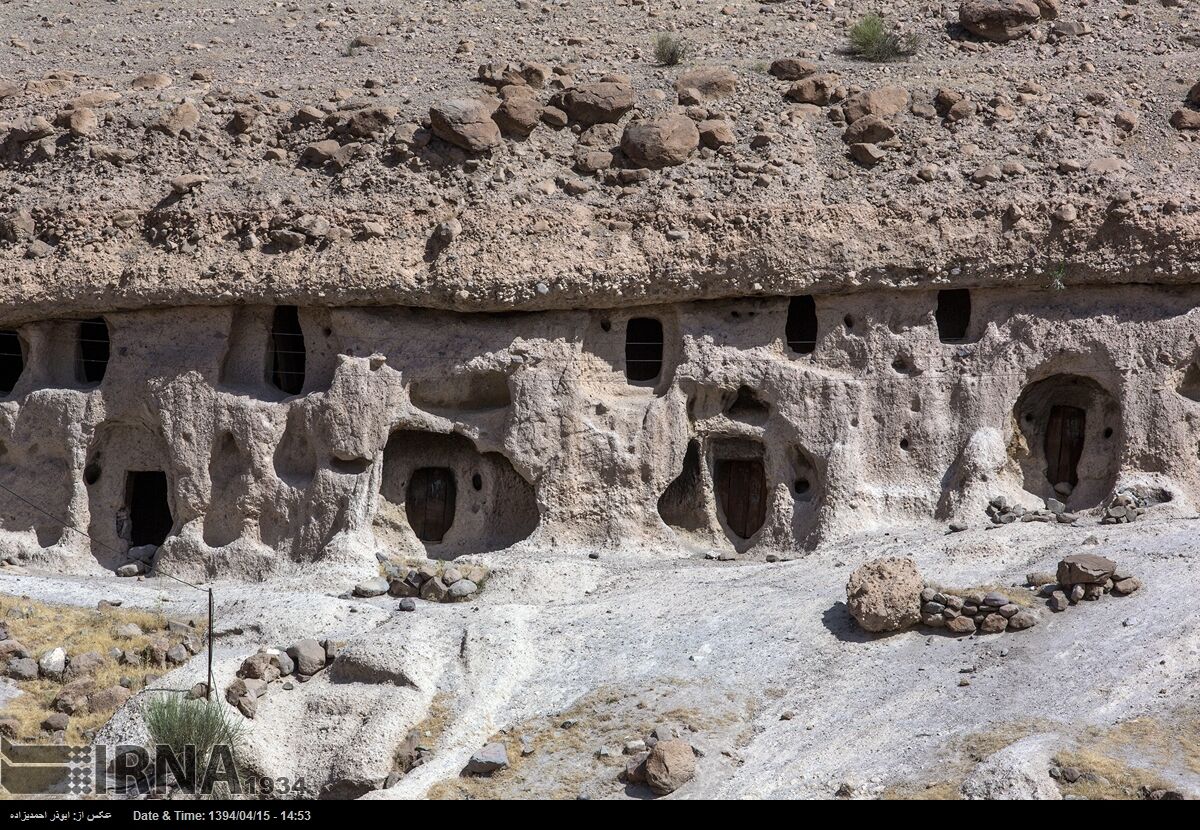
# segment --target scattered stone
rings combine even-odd
[[[818,67],[816,63],[805,59],[793,57],[785,57],[773,61],[768,70],[770,74],[778,79],[790,81],[800,80],[818,72]]]
[[[433,135],[470,153],[484,153],[500,145],[502,141],[500,129],[492,117],[492,110],[479,99],[449,99],[429,108]]]
[[[326,654],[325,649],[316,639],[303,639],[291,646],[285,651],[295,664],[296,672],[301,675],[311,676],[321,671],[326,666]]]
[[[44,678],[61,682],[64,678],[67,665],[67,655],[63,647],[57,647],[42,655],[38,661],[39,674]]]
[[[180,196],[185,195],[209,180],[209,176],[193,173],[183,175],[173,178],[170,182],[171,189],[175,195]]]
[[[681,98],[686,90],[693,90],[699,94],[699,99],[694,103],[700,103],[725,97],[735,93],[737,85],[737,75],[727,68],[708,66],[704,66],[685,71],[677,79],[674,86]]]
[[[1041,19],[1042,14],[1037,3],[1032,0],[963,0],[959,9],[959,21],[969,32],[983,38],[997,42],[1005,42],[1028,34]]]
[[[830,95],[839,82],[838,76],[831,74],[819,74],[806,77],[793,83],[785,94],[786,99],[793,102],[821,106],[827,105],[830,100]]]
[[[682,739],[658,740],[651,750],[644,764],[646,782],[655,795],[661,796],[669,794],[685,784],[694,776],[696,768],[695,754],[691,744]]]
[[[920,596],[924,585],[914,561],[907,558],[883,558],[866,563],[854,572],[847,585],[847,607],[862,629],[871,632],[880,632],[897,630],[911,626],[920,620]]]
[[[1130,577],[1126,579],[1115,582],[1112,586],[1112,592],[1121,595],[1128,595],[1134,593],[1142,586],[1138,579]]]
[[[561,101],[561,107],[571,120],[585,126],[603,123],[615,123],[634,107],[634,92],[631,84],[616,82],[600,82],[573,87],[555,99]]]
[[[151,128],[177,138],[184,134],[189,134],[196,129],[199,124],[201,115],[199,109],[189,101],[185,101],[170,112],[151,124]]]
[[[655,118],[632,122],[626,128],[621,140],[621,149],[634,165],[640,167],[658,169],[683,163],[699,146],[699,133],[694,121],[684,115],[670,114]]]
[[[486,745],[471,757],[464,771],[466,775],[481,776],[490,776],[496,772],[505,769],[509,766],[507,748],[503,742],[494,742]]]
[[[131,83],[131,87],[136,90],[160,90],[171,86],[173,82],[171,76],[160,72],[151,72],[136,77]]]
[[[128,701],[132,694],[131,690],[121,685],[115,685],[92,694],[88,700],[88,708],[90,712],[99,714],[104,713],[114,712]]]
[[[388,580],[378,577],[356,585],[353,592],[355,596],[367,598],[380,596],[389,592],[390,586]]]
[[[37,662],[31,658],[16,657],[9,660],[6,670],[6,676],[14,680],[21,681],[30,681],[37,680],[39,676],[39,667]]]
[[[478,591],[478,586],[470,580],[466,579],[459,579],[449,586],[448,593],[449,597],[453,599],[462,599],[473,595]]]
[[[1073,554],[1062,559],[1058,565],[1057,574],[1057,583],[1065,588],[1083,584],[1101,584],[1112,577],[1113,573],[1117,566],[1115,562],[1097,554]]]

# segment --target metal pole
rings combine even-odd
[[[206,695],[206,700],[211,702],[213,689],[213,654],[214,624],[214,600],[211,586],[208,591],[208,677]]]

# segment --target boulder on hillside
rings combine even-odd
[[[502,140],[499,127],[492,118],[492,110],[484,102],[474,99],[451,99],[431,106],[430,113],[432,132],[439,138],[472,153],[482,153],[499,146]]]
[[[876,559],[863,565],[853,573],[847,585],[847,603],[850,613],[864,630],[871,632],[881,632],[899,630],[915,624],[920,620],[921,592],[924,584],[913,559],[896,557]]]
[[[615,123],[634,106],[634,94],[632,85],[618,82],[599,82],[574,87],[565,91],[560,97],[562,108],[572,120],[584,126],[589,126],[601,123]]]
[[[1042,10],[1034,0],[964,0],[960,5],[959,16],[960,23],[971,33],[983,38],[997,42],[1006,42],[1025,35],[1042,19]]]
[[[847,122],[852,123],[865,116],[872,115],[882,118],[887,118],[897,115],[908,108],[911,99],[906,88],[898,86],[886,86],[880,88],[864,91],[848,98],[842,105]]]
[[[695,90],[699,95],[701,100],[713,100],[733,94],[737,85],[737,76],[732,70],[722,67],[705,66],[692,69],[681,74],[675,81],[675,87],[678,94],[682,96],[687,90]]]
[[[673,739],[657,742],[644,762],[644,775],[646,783],[656,795],[663,796],[675,791],[694,777],[696,769],[695,753],[690,743],[682,739]]]
[[[656,118],[636,121],[627,126],[621,140],[621,150],[635,166],[656,169],[681,164],[698,148],[700,138],[698,129],[692,119],[680,114],[668,114]]]

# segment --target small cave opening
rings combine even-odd
[[[798,446],[794,446],[789,453],[793,477],[792,494],[797,502],[812,502],[818,499],[820,490],[820,475],[812,456],[805,450]]]
[[[446,467],[423,467],[413,471],[406,488],[405,503],[406,516],[415,534],[421,541],[437,543],[442,541],[446,533],[454,523],[456,503],[456,488],[454,472]]]
[[[271,384],[288,395],[297,395],[302,392],[305,384],[307,352],[297,306],[276,306],[273,313],[270,334],[270,347],[268,359],[268,375]]]
[[[146,545],[161,546],[169,535],[174,523],[170,508],[166,473],[159,470],[146,471],[128,471],[126,483],[126,507],[130,524],[130,547]]]
[[[657,380],[662,370],[664,347],[664,338],[662,322],[655,318],[639,317],[628,320],[626,327],[625,350],[625,371],[627,379],[632,382],[645,382]]]
[[[971,318],[971,298],[969,289],[946,289],[938,292],[935,316],[940,341],[944,343],[960,343],[966,340]]]
[[[19,381],[25,366],[24,352],[20,338],[16,331],[10,330],[0,330],[0,395],[7,395],[11,393]]]
[[[818,335],[818,324],[814,299],[810,294],[791,298],[789,304],[785,332],[788,345],[792,352],[799,354],[809,354],[814,353]]]
[[[731,451],[727,448],[715,455],[713,466],[713,482],[718,508],[729,531],[741,539],[749,540],[765,523],[768,499],[764,461],[759,447],[757,454],[750,451]]]
[[[77,329],[76,374],[77,380],[86,384],[100,384],[105,376],[110,356],[110,342],[108,325],[103,318],[99,317],[80,322]]]
[[[1177,387],[1177,392],[1184,397],[1195,402],[1200,402],[1200,364],[1196,361],[1192,361],[1188,366],[1180,382]]]
[[[746,385],[740,385],[733,400],[726,411],[729,418],[753,424],[760,424],[769,418],[769,405],[761,399],[753,389]]]

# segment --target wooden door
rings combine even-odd
[[[1060,405],[1051,408],[1046,430],[1045,449],[1047,464],[1047,476],[1052,486],[1066,481],[1074,487],[1078,482],[1078,464],[1082,455],[1085,437],[1086,417],[1085,410],[1072,406]]]
[[[718,503],[728,526],[739,538],[748,539],[762,526],[765,519],[767,497],[763,462],[758,459],[723,459],[717,461],[714,472]]]
[[[446,468],[427,467],[415,470],[410,478],[405,500],[406,513],[410,524],[418,538],[426,542],[440,542],[453,523],[455,512],[456,491],[454,473]]]

